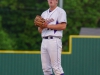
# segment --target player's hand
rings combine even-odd
[[[46,21],[41,27],[42,29],[47,28],[47,24],[48,25]]]

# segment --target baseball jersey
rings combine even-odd
[[[48,25],[56,25],[60,23],[65,22],[67,23],[67,17],[66,19],[67,16],[65,11],[61,8],[57,6],[53,11],[50,11],[49,9],[43,12],[41,15],[45,20],[47,20]],[[43,37],[50,36],[62,37],[63,33],[63,30],[56,30],[45,28],[42,30],[41,36]]]

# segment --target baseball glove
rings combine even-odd
[[[34,20],[34,22],[35,26],[42,27],[43,27],[45,23],[45,19],[38,15],[37,15]]]

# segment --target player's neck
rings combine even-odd
[[[56,7],[50,7],[50,9],[48,10],[52,11],[58,6],[54,6]]]

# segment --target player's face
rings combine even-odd
[[[58,0],[48,0],[48,3],[50,7],[54,7],[57,6],[58,2]]]

